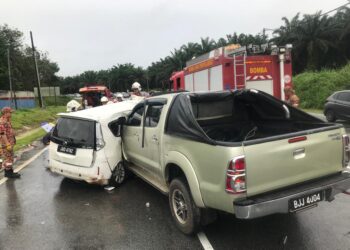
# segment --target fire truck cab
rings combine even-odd
[[[90,84],[88,84],[87,83],[85,87],[79,89],[79,92],[82,96],[82,103],[84,108],[94,107],[102,105],[101,104],[100,98],[104,96],[108,98],[108,100],[112,101],[115,99],[114,98],[111,92],[106,86],[102,85],[98,85],[94,83]]]
[[[282,47],[267,44],[261,45],[257,45],[241,46],[237,44],[233,44],[216,49],[187,62],[184,70],[173,73],[170,79],[173,90],[187,90],[193,92],[208,91],[231,90],[251,88],[263,91],[283,100],[285,99],[283,91],[284,87],[292,85],[292,72],[291,53],[292,45],[289,44]]]

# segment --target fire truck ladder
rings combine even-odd
[[[234,71],[234,77],[235,89],[241,89],[245,88],[246,84],[246,51],[245,51],[242,53],[233,55]]]

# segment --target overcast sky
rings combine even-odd
[[[59,75],[64,76],[79,74],[86,70],[97,70],[110,68],[114,65],[130,62],[138,66],[147,67],[152,63],[170,54],[172,50],[188,42],[199,42],[201,37],[209,37],[216,40],[234,32],[257,34],[264,28],[276,28],[282,24],[281,18],[285,16],[291,18],[298,12],[305,14],[312,14],[319,10],[326,12],[346,3],[348,0],[296,0],[292,1],[280,0],[251,0],[247,1],[225,0],[139,0],[12,0],[1,0],[0,7],[0,24],[7,23],[10,27],[19,29],[25,34],[25,44],[30,44],[29,30],[33,32],[36,47],[42,51],[47,51],[51,60],[57,62],[60,68]]]

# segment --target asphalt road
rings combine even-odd
[[[130,179],[121,187],[109,192],[100,187],[72,181],[51,173],[46,168],[48,164],[48,153],[46,150],[35,160],[26,166],[21,172],[22,176],[21,180],[9,180],[0,184],[0,249],[204,249],[198,238],[185,236],[177,230],[172,221],[166,197],[143,181],[136,177]],[[202,229],[213,249],[350,249],[350,196],[340,193],[332,203],[325,202],[320,203],[318,207],[301,213],[288,215],[275,215],[249,221],[239,220],[230,214],[220,213],[218,221]],[[42,149],[39,147],[34,150],[24,153],[17,165],[20,165]],[[145,203],[151,204],[148,208]]]
[[[137,178],[132,179],[121,188],[108,192],[100,187],[75,182],[53,174],[45,168],[48,163],[48,154],[46,150],[40,157],[21,171],[23,177],[19,180],[9,180],[0,186],[0,249],[201,249],[201,245],[197,238],[187,237],[177,231],[171,220],[170,212],[168,208],[167,198],[142,181]],[[150,202],[150,208],[146,207],[146,202]]]

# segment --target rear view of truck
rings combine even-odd
[[[222,171],[213,171],[214,162],[208,162],[206,166],[203,162],[196,167],[201,180],[202,194],[206,203],[212,208],[227,211],[231,211],[221,205],[227,202],[229,194],[232,210],[238,218],[249,219],[276,213],[289,213],[317,206],[319,201],[331,201],[336,194],[343,192],[350,188],[349,159],[349,138],[342,125],[327,123],[288,105],[265,93],[255,90],[244,91],[207,93],[194,93],[177,97],[174,103],[178,102],[177,107],[171,111],[177,113],[177,117],[170,112],[167,130],[172,134],[214,146],[210,151],[212,159],[222,159],[224,151],[241,153],[231,155],[231,160],[227,160],[225,182],[222,186],[225,194],[219,192],[216,187],[222,185],[217,183],[209,183],[210,180],[220,180],[219,176],[214,179],[213,174],[220,174]],[[190,161],[201,161],[191,155]],[[212,176],[205,175],[210,172]]]

